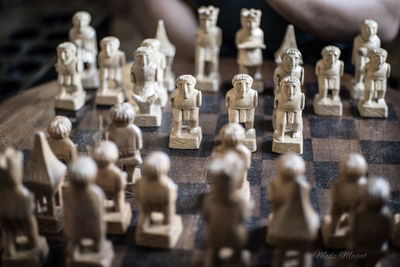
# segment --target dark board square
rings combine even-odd
[[[267,115],[272,115],[274,108],[274,97],[272,96],[265,96],[264,99],[264,114]]]
[[[318,138],[324,138],[347,139],[357,139],[358,137],[357,130],[354,121],[350,119],[334,118],[322,118],[310,117],[309,120],[310,127],[311,137]]]
[[[163,112],[162,117],[162,122],[160,126],[158,127],[140,127],[140,128],[142,132],[157,133],[170,134],[172,127],[172,113],[168,112]]]
[[[400,142],[380,141],[376,141],[364,140],[360,142],[361,149],[363,155],[368,163],[391,164],[400,164]]]
[[[391,209],[393,213],[397,213],[400,209],[400,192],[398,191],[394,191],[396,192],[391,192],[391,197],[388,203],[389,208]]]
[[[122,266],[125,267],[131,266],[150,267],[181,267],[190,266],[191,261],[193,257],[193,251],[190,250],[176,249],[171,250],[146,248],[137,246],[128,246],[128,248],[125,252],[121,267]]]
[[[314,168],[315,182],[316,188],[318,188],[329,189],[332,181],[337,179],[339,177],[338,168],[338,163],[334,162],[314,162]],[[317,201],[317,199],[314,200]]]
[[[79,152],[88,152],[88,148],[93,147],[94,147],[95,144],[101,140],[102,140],[103,132],[100,130],[79,129],[78,129],[74,131],[73,131],[70,137],[71,140],[77,145],[78,151]]]
[[[259,186],[261,185],[262,173],[262,160],[258,159],[252,159],[251,162],[251,167],[248,171],[248,176],[247,178],[249,182],[250,186]]]
[[[216,136],[218,136],[219,132],[223,126],[229,122],[228,115],[229,114],[220,114],[220,116],[218,118],[217,125],[215,133]]]
[[[203,94],[202,97],[202,104],[200,108],[200,113],[211,114],[219,114],[221,109],[221,103],[223,99],[224,98],[220,95],[210,94],[211,95],[205,94]]]
[[[268,218],[268,216],[271,211],[271,206],[269,201],[268,200],[268,191],[266,186],[261,186],[263,187],[260,187],[260,208],[260,212],[259,210],[260,217],[264,218]]]
[[[178,183],[178,196],[176,205],[177,213],[182,214],[195,214],[200,212],[203,202],[206,186],[205,184],[193,183]]]

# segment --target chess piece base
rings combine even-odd
[[[45,238],[39,237],[38,247],[30,250],[18,251],[15,256],[11,257],[5,256],[2,257],[2,266],[7,267],[39,267],[43,266],[49,251],[47,243]]]
[[[251,255],[249,251],[245,250],[244,249],[241,253],[241,257],[239,261],[232,259],[231,255],[227,255],[225,254],[230,254],[232,253],[229,248],[225,248],[220,251],[219,260],[221,263],[214,262],[214,260],[211,253],[208,253],[204,266],[205,267],[214,267],[218,266],[225,267],[250,267],[251,263]],[[226,249],[227,253],[224,251]]]
[[[149,221],[143,223],[142,227],[138,226],[136,230],[136,244],[142,246],[158,248],[173,248],[176,244],[179,238],[182,231],[182,218],[178,215],[174,215],[171,219],[170,225],[157,225],[153,226],[149,225]]]
[[[321,227],[321,231],[324,244],[326,247],[334,249],[345,249],[347,244],[346,245],[347,241],[346,235],[348,227],[346,227],[339,233],[332,234],[330,231],[331,216],[330,215],[326,215],[323,219]]]
[[[210,77],[206,78],[207,77],[200,77],[202,78],[197,78],[197,80],[195,88],[204,92],[217,92],[219,91],[220,79],[219,77],[214,78]]]
[[[95,70],[90,72],[86,71],[83,72],[81,77],[82,82],[82,86],[86,89],[90,89],[97,88],[99,85],[99,75],[97,71],[98,70]]]
[[[362,83],[355,83],[353,80],[352,83],[350,90],[350,94],[352,98],[353,99],[358,100],[363,98],[364,96],[364,84]]]
[[[328,97],[322,102],[320,101],[321,99],[318,93],[314,98],[313,104],[314,110],[314,111],[317,115],[328,116],[342,116],[342,102],[340,101],[335,101]]]
[[[245,146],[252,152],[256,152],[257,149],[256,136],[255,134],[253,135],[246,134],[244,142]]]
[[[107,267],[111,266],[113,257],[114,257],[114,252],[110,241],[104,241],[103,247],[100,252],[84,253],[79,253],[78,249],[73,252],[72,256],[67,258],[67,262],[66,266],[69,267]]]
[[[264,90],[264,84],[263,80],[254,80],[252,87],[254,89],[259,93],[262,93]]]
[[[115,92],[107,94],[108,93],[97,93],[96,95],[96,99],[95,101],[97,105],[113,106],[113,105],[124,102],[124,96],[123,91],[118,91],[120,92]]]
[[[373,101],[370,102],[370,104],[367,104],[363,101],[359,101],[358,106],[358,108],[359,112],[362,117],[373,117],[384,118],[388,117],[388,107],[385,102],[380,103]]]
[[[397,247],[400,247],[400,232],[395,230],[393,233],[392,242],[393,245]],[[395,214],[394,217],[394,229],[399,229],[398,226],[400,222],[400,214]]]
[[[118,235],[125,234],[130,223],[132,215],[131,207],[128,203],[124,203],[122,210],[118,212],[116,211],[110,211],[105,213],[104,218],[105,223],[106,221],[107,227],[107,234],[114,234]],[[105,206],[106,210],[110,209],[113,205],[113,201],[109,200],[105,201]]]
[[[275,133],[274,135],[272,147],[272,151],[276,153],[282,154],[290,152],[301,154],[303,153],[303,138],[302,133],[299,138],[293,138],[289,135],[285,133],[284,140],[280,141],[275,138]]]
[[[58,96],[56,97],[55,102],[54,104],[56,109],[59,109],[76,111],[80,109],[85,105],[86,98],[86,94],[85,90],[75,94],[71,96],[68,96],[61,98]]]
[[[162,119],[162,113],[161,108],[159,105],[157,108],[153,108],[152,110],[153,112],[149,114],[143,114],[139,113],[137,114],[134,122],[137,126],[142,127],[157,127],[161,125]]]
[[[63,212],[61,207],[56,207],[55,210],[55,216],[44,215],[40,214],[37,215],[37,219],[40,233],[44,233],[55,234],[60,232],[63,228]]]
[[[200,126],[197,128],[199,129],[197,133],[193,134],[189,133],[189,127],[183,125],[180,136],[172,135],[170,136],[169,143],[169,147],[175,149],[199,149],[202,139],[202,131]]]

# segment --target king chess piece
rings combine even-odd
[[[274,54],[275,62],[278,65],[282,64],[281,54],[285,49],[290,48],[298,49],[296,39],[294,26],[291,24],[289,24],[286,29],[285,35],[281,45],[275,52]],[[302,59],[300,59],[300,64],[303,64]]]

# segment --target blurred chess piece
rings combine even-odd
[[[254,127],[255,108],[257,107],[258,101],[258,94],[256,90],[252,89],[253,80],[250,75],[244,74],[238,74],[233,77],[232,82],[233,88],[229,90],[226,94],[226,105],[228,109],[229,123],[245,123],[245,139],[244,143],[251,152],[255,152],[257,150],[256,137],[256,131]]]
[[[98,172],[96,180],[96,184],[102,188],[106,197],[104,204],[105,211],[104,219],[107,224],[107,234],[125,234],[130,223],[132,214],[130,205],[125,200],[125,190],[127,175],[127,173],[120,170],[115,164],[118,161],[119,153],[117,146],[112,141],[101,141],[95,145],[95,146],[91,152],[91,156],[95,161],[98,168]]]
[[[177,185],[173,182],[171,178],[167,176],[170,168],[170,161],[167,155],[162,152],[152,152],[145,159],[143,165],[143,179],[139,180],[137,199],[139,206],[139,217],[138,224],[136,228],[136,244],[142,246],[161,248],[174,248],[182,232],[182,220],[180,216],[176,214]]]
[[[318,78],[318,89],[319,93],[315,95],[313,103],[314,108],[314,112],[319,115],[328,116],[342,116],[342,103],[339,95],[340,89],[340,81],[343,74],[344,63],[339,58],[341,53],[339,48],[335,46],[327,46],[323,48],[321,53],[323,58],[317,62],[315,71]],[[327,95],[329,90],[331,90],[331,96]]]
[[[58,85],[60,92],[55,98],[55,108],[76,111],[80,109],[84,106],[86,99],[86,93],[83,89],[81,79],[83,69],[83,65],[78,56],[76,47],[73,43],[69,42],[63,42],[57,46],[57,62],[55,66],[56,71],[58,74]]]
[[[171,131],[169,142],[169,147],[179,149],[199,149],[202,138],[202,130],[199,124],[199,109],[202,103],[202,92],[194,88],[196,84],[196,80],[192,75],[186,74],[178,77],[176,81],[177,87],[173,92],[171,98],[171,103],[173,111],[173,125]],[[189,121],[189,126],[182,124],[185,120]]]
[[[9,267],[14,266],[27,267],[43,265],[48,253],[48,247],[45,238],[39,236],[37,223],[34,212],[34,200],[33,196],[22,183],[23,169],[23,157],[22,153],[11,148],[8,148],[0,154],[0,214],[2,241],[2,266]]]
[[[96,32],[94,28],[89,25],[91,21],[91,17],[89,13],[85,11],[79,11],[74,14],[72,20],[73,26],[69,32],[69,40],[74,43],[77,48],[77,53],[79,58],[81,62],[85,64],[82,74],[82,83],[84,88],[93,88],[98,87],[99,83],[98,70],[97,72],[96,60],[98,51],[97,50],[97,41]]]
[[[47,130],[49,136],[47,139],[49,145],[51,149],[57,158],[65,164],[69,164],[77,155],[77,148],[75,144],[71,141],[70,137],[72,126],[71,121],[67,117],[63,116],[56,116],[51,122]]]
[[[123,88],[122,67],[125,65],[126,61],[125,53],[119,49],[120,45],[119,39],[113,36],[109,36],[102,39],[100,43],[101,50],[98,57],[98,61],[100,70],[100,85],[97,92],[96,97],[96,104],[99,105],[108,105],[108,106],[123,102],[125,97],[124,96]]]
[[[64,232],[67,239],[67,260],[66,267],[73,267],[77,266],[88,267],[110,267],[114,256],[112,243],[106,240],[106,226],[104,220],[104,209],[103,205],[104,199],[104,194],[100,187],[95,184],[95,180],[97,176],[97,168],[95,163],[90,157],[84,156],[78,156],[68,167],[67,173],[70,185],[64,189]]]
[[[263,62],[262,49],[265,49],[264,38],[264,34],[260,26],[261,15],[261,10],[255,9],[247,9],[243,8],[241,11],[241,29],[236,34],[235,41],[238,51],[238,55],[237,62],[239,66],[239,73],[249,74],[253,78],[254,82],[253,88],[259,92],[263,92],[264,87],[261,70],[262,64]]]
[[[219,9],[211,5],[209,6],[202,6],[198,8],[199,26],[196,33],[195,69],[195,76],[197,80],[196,87],[200,90],[205,91],[218,92],[220,83],[219,64],[219,55],[222,42],[222,30],[216,24],[218,19]]]
[[[282,64],[281,54],[285,49],[290,48],[298,49],[296,39],[294,26],[291,24],[289,24],[286,29],[285,35],[281,45],[275,53],[274,52],[275,63],[278,65]],[[302,66],[303,63],[301,57],[299,62]]]

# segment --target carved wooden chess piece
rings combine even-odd
[[[287,76],[281,80],[279,92],[275,95],[274,106],[277,116],[276,123],[277,121],[277,128],[274,132],[272,151],[278,153],[294,152],[299,154],[303,154],[303,137],[302,132],[303,128],[302,111],[305,105],[305,95],[300,90],[301,83],[295,76]],[[291,130],[287,131],[288,125],[291,125]]]
[[[36,207],[35,211],[39,225],[40,232],[47,233],[57,233],[61,231],[63,227],[62,220],[63,215],[62,210],[63,203],[61,197],[61,190],[65,175],[66,167],[62,162],[57,159],[47,142],[44,132],[36,132],[34,139],[34,146],[25,172],[24,183],[35,196]]]
[[[67,246],[67,267],[110,267],[114,256],[112,243],[106,240],[106,226],[104,220],[104,209],[103,205],[104,197],[104,192],[94,183],[97,176],[97,168],[95,163],[90,157],[84,156],[78,156],[68,167],[67,173],[70,185],[64,189],[64,222],[65,226],[64,231],[68,241]]]
[[[263,30],[260,28],[261,10],[255,9],[247,9],[243,8],[241,11],[241,25],[242,27],[236,34],[235,42],[238,50],[238,56],[237,60],[239,67],[239,73],[245,73],[250,75],[254,80],[253,88],[260,92],[264,91],[264,88],[261,71],[261,67],[263,62],[262,49],[265,49]]]
[[[100,43],[101,50],[99,54],[98,61],[100,69],[100,85],[97,92],[96,97],[96,104],[101,105],[112,105],[123,102],[125,97],[124,98],[123,86],[122,67],[125,65],[126,61],[125,53],[119,49],[120,45],[119,39],[113,36],[109,36],[102,39]]]
[[[162,115],[160,98],[157,93],[157,83],[156,79],[157,65],[151,61],[152,53],[152,49],[145,47],[139,47],[134,53],[135,62],[133,64],[131,70],[131,80],[134,85],[132,97],[139,110],[135,122],[139,127],[153,127],[161,125]]]
[[[95,146],[91,152],[91,155],[97,164],[98,172],[96,180],[96,184],[102,188],[105,194],[106,198],[104,205],[106,211],[104,217],[104,219],[107,224],[107,234],[125,234],[130,223],[132,214],[130,205],[125,200],[125,191],[127,173],[120,170],[115,164],[118,161],[119,153],[117,146],[112,141],[101,141],[95,145]]]
[[[323,219],[321,230],[325,246],[331,248],[345,249],[348,240],[349,222],[349,212],[356,208],[364,196],[367,180],[365,176],[367,172],[367,164],[364,158],[358,154],[349,154],[341,161],[339,166],[340,178],[332,183],[330,188],[331,196],[331,207],[330,214],[325,216]]]
[[[246,243],[246,232],[245,221],[249,218],[251,211],[246,200],[242,198],[237,190],[237,184],[241,182],[241,174],[246,168],[245,163],[237,153],[233,152],[229,152],[221,158],[217,158],[212,161],[209,172],[212,178],[212,189],[209,195],[206,196],[203,207],[203,215],[207,225],[205,240],[208,248],[208,254],[204,266],[208,267],[217,266],[250,266],[250,253],[243,249]],[[222,252],[229,251],[228,256]]]
[[[246,130],[244,143],[251,152],[255,152],[257,150],[256,137],[256,132],[254,127],[254,123],[255,109],[258,103],[258,95],[257,91],[251,88],[253,83],[253,79],[249,75],[245,74],[238,74],[233,77],[232,82],[233,88],[228,91],[226,95],[226,105],[228,108],[229,123],[245,123],[245,130]]]
[[[51,149],[57,158],[65,164],[69,164],[76,156],[77,152],[77,148],[75,144],[71,141],[70,136],[72,128],[71,121],[67,117],[61,116],[56,116],[51,122],[47,130],[49,136],[47,139],[49,145]]]
[[[352,63],[355,67],[355,76],[352,82],[352,87],[350,88],[350,92],[353,99],[362,99],[364,95],[364,75],[362,71],[365,65],[368,61],[368,53],[370,50],[380,48],[381,42],[377,34],[378,29],[378,25],[376,21],[370,19],[366,19],[360,23],[360,34],[354,39],[352,55]]]
[[[295,30],[293,25],[291,24],[289,24],[286,29],[285,35],[281,45],[275,52],[274,54],[275,62],[278,65],[282,64],[281,54],[285,49],[290,48],[298,49],[295,34]],[[303,64],[301,57],[300,59],[300,64]]]
[[[390,65],[386,61],[387,55],[387,51],[383,49],[379,48],[370,50],[368,54],[369,62],[365,64],[362,73],[364,76],[364,98],[361,100],[359,100],[358,107],[361,116],[366,117],[388,117],[388,107],[385,100],[385,96],[387,88],[387,79],[390,75]]]
[[[196,34],[195,70],[195,76],[197,80],[196,88],[204,91],[218,92],[220,83],[219,64],[219,54],[222,41],[222,30],[218,27],[216,25],[218,19],[219,9],[211,5],[209,6],[202,6],[198,8],[199,24]]]
[[[98,77],[98,73],[96,64],[97,52],[97,41],[96,32],[94,28],[90,26],[91,17],[89,13],[85,11],[79,11],[74,14],[72,20],[73,26],[69,32],[69,40],[74,43],[77,48],[77,52],[79,59],[86,65],[82,73],[82,83],[84,88],[93,88],[98,87],[99,81]]]
[[[186,149],[198,149],[201,143],[202,135],[201,127],[199,125],[199,109],[202,103],[202,94],[200,90],[195,89],[196,79],[191,75],[186,74],[178,77],[176,81],[177,87],[172,94],[171,103],[173,110],[173,125],[171,132],[169,143],[169,148]],[[184,120],[189,120],[189,126],[183,125]]]
[[[136,230],[136,245],[161,248],[171,248],[175,246],[182,231],[182,220],[180,216],[176,214],[175,208],[177,196],[177,185],[167,175],[170,168],[170,162],[168,156],[162,152],[153,152],[145,158],[143,165],[143,178],[138,183],[138,191],[137,200],[139,204],[139,218]]]
[[[317,62],[315,71],[318,78],[318,86],[319,92],[314,98],[313,104],[314,108],[314,112],[319,115],[332,116],[342,116],[342,103],[339,95],[340,89],[340,80],[343,75],[343,71],[344,65],[343,61],[339,60],[340,54],[341,53],[339,48],[335,46],[327,46],[323,48],[321,53],[323,58]],[[331,96],[327,95],[329,90],[331,90]]]
[[[38,267],[43,265],[48,253],[48,248],[46,240],[38,234],[38,229],[37,222],[34,216],[34,201],[33,196],[22,183],[23,167],[23,157],[22,153],[11,148],[7,148],[4,152],[0,153],[0,220],[2,239],[2,266],[9,267],[13,266],[28,267]]]
[[[57,62],[55,66],[56,70],[58,74],[58,86],[60,89],[60,94],[55,97],[55,108],[76,111],[80,109],[84,106],[86,98],[86,94],[82,86],[81,80],[81,76],[83,69],[83,65],[78,56],[76,48],[74,44],[70,42],[63,42],[57,46]]]

